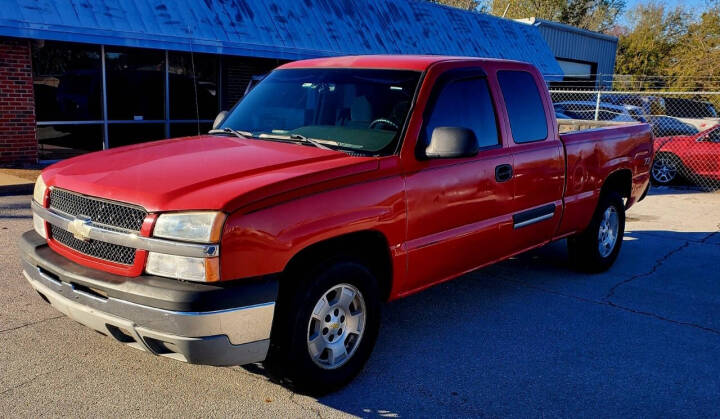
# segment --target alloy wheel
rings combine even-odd
[[[362,294],[354,285],[343,283],[334,286],[324,292],[316,303],[309,319],[307,331],[307,347],[309,355],[315,364],[324,369],[336,369],[346,363],[355,353],[363,336],[365,328],[367,313],[365,302]]]
[[[598,250],[601,256],[604,258],[608,257],[614,249],[618,238],[619,222],[619,218],[618,213],[615,207],[611,205],[605,211],[599,227],[598,238]]]

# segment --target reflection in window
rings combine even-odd
[[[106,48],[107,103],[108,109],[108,119],[113,120],[164,120],[164,51],[124,48]]]
[[[444,86],[437,98],[425,129],[425,143],[428,144],[434,129],[438,127],[456,127],[467,128],[473,131],[480,147],[494,146],[499,144],[499,138],[494,109],[486,79],[476,78],[454,81]]]
[[[544,106],[535,80],[530,73],[523,71],[500,71],[497,75],[506,106],[512,134],[515,143],[524,143],[545,140],[549,134]]]
[[[164,124],[160,123],[130,123],[128,124],[110,124],[108,128],[109,147],[111,148],[139,143],[149,141],[165,139]]]
[[[37,121],[63,121],[96,120],[102,119],[102,84],[100,47],[75,44],[43,41],[34,41],[32,48],[32,68]]]
[[[217,56],[208,54],[196,54],[169,52],[169,71],[170,119],[197,119],[199,113],[199,119],[214,119],[218,112],[219,101],[217,80],[218,72],[218,61]]]
[[[56,160],[68,158],[83,154],[88,152],[101,150],[103,146],[102,127],[99,123],[90,125],[49,125],[38,126],[37,131],[39,160]]]

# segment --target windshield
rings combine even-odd
[[[411,102],[421,74],[413,71],[354,69],[289,69],[274,71],[252,89],[230,113],[220,127],[244,132],[263,139],[302,137],[314,139],[330,147],[381,154],[393,153],[410,108]]]

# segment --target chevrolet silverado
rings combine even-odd
[[[45,169],[37,180],[32,205],[34,229],[21,236],[24,276],[45,301],[73,319],[124,344],[161,356],[198,364],[235,365],[264,361],[271,372],[298,389],[319,393],[338,388],[356,376],[369,357],[379,331],[381,302],[397,299],[556,240],[566,239],[571,262],[590,273],[609,269],[622,245],[626,211],[646,194],[653,155],[652,133],[648,124],[557,120],[542,75],[530,64],[505,60],[434,56],[359,56],[305,60],[282,65],[253,88],[230,112],[221,112],[209,134],[126,146],[64,160]]]

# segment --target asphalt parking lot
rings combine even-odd
[[[0,197],[0,416],[66,415],[71,416],[278,416],[289,417],[349,415],[403,417],[474,416],[706,417],[720,414],[720,194],[660,188],[628,213],[628,231],[618,261],[607,274],[581,275],[568,269],[564,242],[559,242],[385,306],[382,327],[376,349],[363,373],[344,390],[318,399],[295,394],[267,379],[260,366],[224,368],[188,365],[129,348],[65,318],[41,300],[22,277],[15,244],[20,234],[31,228],[28,196]]]

